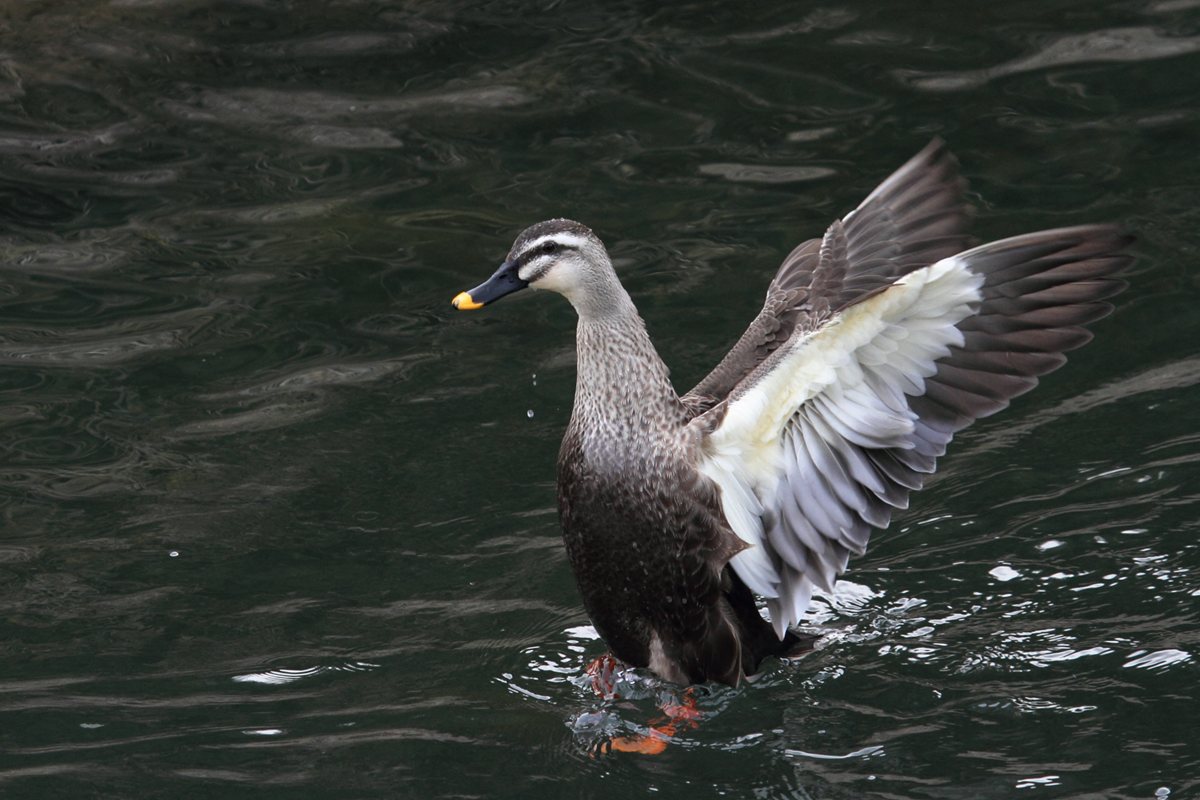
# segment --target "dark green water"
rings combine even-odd
[[[5,4],[0,11],[0,743],[0,795],[6,798],[743,797],[766,798],[1194,798],[1200,791],[1200,354],[1200,4],[1192,0],[1026,3],[693,4],[461,3],[126,2]],[[1012,408],[960,436],[937,479],[810,615],[823,646],[746,688],[702,694],[706,720],[657,757],[588,758],[599,730],[634,730],[657,713],[653,691],[605,706],[580,676],[597,654],[564,560],[553,505],[554,460],[573,394],[573,313],[558,297],[517,297],[477,315],[455,315],[448,299],[490,273],[525,224],[563,214],[591,224],[607,242],[682,391],[706,372],[752,316],[783,253],[848,209],[935,134],[948,139],[972,184],[983,239],[1085,221],[1122,220],[1139,234],[1139,261],[1115,314],[1096,326],[1097,340]]]

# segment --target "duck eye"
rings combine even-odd
[[[558,251],[559,247],[558,243],[554,241],[548,241],[542,245],[542,251],[547,254],[552,254]]]

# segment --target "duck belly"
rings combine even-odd
[[[721,567],[711,563],[712,526],[719,524],[708,507],[677,481],[665,480],[662,471],[625,470],[617,474],[597,472],[581,462],[560,463],[559,508],[565,546],[587,614],[616,657],[634,666],[647,667],[666,679],[686,683],[704,679],[689,662],[689,644],[704,638],[712,628],[711,616],[722,613]]]

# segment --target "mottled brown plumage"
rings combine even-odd
[[[1084,326],[1109,312],[1107,300],[1124,286],[1112,276],[1130,261],[1122,252],[1131,240],[1110,226],[1087,226],[1028,234],[968,250],[963,182],[945,146],[935,141],[882,184],[854,211],[790,253],[768,288],[764,308],[719,365],[689,393],[678,396],[629,296],[620,285],[604,247],[590,229],[570,220],[549,220],[524,230],[491,280],[455,298],[457,308],[476,308],[526,286],[560,292],[576,307],[578,368],[574,408],[558,461],[559,510],[566,548],[586,610],[617,658],[683,684],[708,681],[736,684],[770,655],[786,653],[797,640],[788,628],[800,618],[814,587],[829,590],[851,554],[863,553],[872,529],[884,527],[935,467],[954,433],[975,419],[995,412],[1066,360],[1062,353],[1089,340]],[[772,622],[760,615],[754,593],[765,598]]]

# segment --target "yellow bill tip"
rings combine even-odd
[[[452,304],[457,310],[475,310],[483,307],[484,303],[478,303],[473,300],[469,292],[464,291],[453,297]]]

